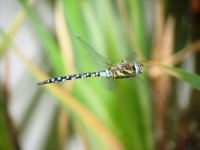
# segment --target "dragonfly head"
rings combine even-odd
[[[143,64],[139,63],[133,62],[133,70],[134,70],[136,74],[141,74],[143,71]]]

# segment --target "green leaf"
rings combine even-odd
[[[20,1],[23,7],[27,15],[33,26],[37,32],[41,41],[41,42],[45,48],[47,54],[53,66],[52,68],[53,68],[55,73],[61,75],[59,74],[64,74],[64,66],[62,60],[61,53],[59,52],[59,48],[56,42],[55,41],[45,28],[39,19],[35,14],[33,10],[29,5],[28,3],[22,0]]]
[[[179,79],[184,81],[186,82],[194,88],[198,90],[200,90],[200,76],[196,74],[192,73],[189,72],[184,70],[184,69],[172,67],[170,66],[163,65],[163,67],[167,69],[168,72]]]
[[[132,22],[133,30],[135,35],[136,47],[138,47],[140,51],[145,58],[149,58],[150,54],[149,48],[150,50],[149,41],[147,38],[147,30],[145,21],[143,5],[143,1],[137,0],[128,0],[128,2],[131,8],[130,9],[131,18]]]
[[[14,138],[12,136],[11,122],[9,121],[8,114],[7,110],[8,110],[6,103],[5,105],[6,101],[4,95],[3,97],[3,92],[0,92],[0,140],[1,138],[0,143],[0,149],[5,150],[14,150],[15,148],[14,142]],[[2,91],[2,89],[0,86],[0,90]],[[0,85],[1,87],[1,83]]]

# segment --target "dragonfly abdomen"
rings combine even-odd
[[[72,80],[81,78],[94,77],[110,77],[109,72],[108,70],[104,70],[106,71],[94,72],[83,73],[77,74],[69,75],[61,77],[57,77],[46,80],[43,81],[38,83],[38,85],[41,85],[51,83],[62,82],[68,80]]]

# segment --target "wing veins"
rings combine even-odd
[[[109,66],[112,66],[113,65],[107,58],[103,56],[99,53],[91,46],[86,42],[83,40],[78,36],[76,36],[77,39],[87,48],[89,48],[87,49],[101,60],[101,61]]]

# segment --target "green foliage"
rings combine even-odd
[[[163,67],[170,71],[175,77],[176,77],[181,80],[185,81],[186,82],[192,86],[192,87],[198,89],[196,90],[200,90],[200,76],[196,74],[186,71],[180,68],[177,68],[169,66],[165,66]]]
[[[87,109],[94,113],[99,120],[113,132],[113,135],[117,137],[121,141],[123,146],[127,149],[154,149],[153,143],[153,123],[152,116],[151,101],[149,96],[142,96],[145,95],[149,95],[147,88],[149,88],[142,85],[142,82],[128,80],[126,81],[115,81],[114,87],[110,89],[103,82],[98,79],[97,80],[91,79],[87,79],[83,81],[74,81],[75,86],[73,90],[74,95],[84,104]],[[112,61],[120,61],[120,57],[124,55],[125,56],[130,49],[125,45],[132,45],[121,37],[127,37],[127,35],[123,33],[121,24],[119,20],[115,9],[110,1],[98,1],[98,5],[89,1],[74,1],[71,0],[62,2],[65,14],[67,26],[71,35],[78,35],[90,44],[101,53],[107,54],[108,58]],[[37,18],[30,7],[23,1],[22,5],[30,19],[47,51],[46,55],[50,58],[53,68],[58,74],[62,70],[61,63],[61,57],[57,48],[57,44],[53,41],[51,36],[45,31],[43,26]],[[137,46],[143,55],[148,56],[148,41],[146,39],[144,23],[142,17],[141,5],[140,1],[128,2],[134,6],[134,12],[130,12],[131,17],[130,26],[134,26],[133,30],[136,32],[135,37]],[[74,52],[78,70],[83,70],[82,68],[89,70],[94,68],[93,63],[86,55],[83,55],[84,49],[75,45]],[[91,145],[95,145],[100,142],[97,137],[96,140],[90,140]],[[89,134],[86,133],[89,139],[91,135],[97,135],[93,133]],[[103,148],[98,146],[94,149],[101,149]]]
[[[63,74],[64,72],[63,63],[61,57],[61,55],[58,50],[59,50],[58,46],[57,44],[53,38],[47,30],[45,30],[45,28],[41,22],[33,11],[33,9],[29,6],[27,2],[23,0],[20,1],[23,7],[31,22],[37,32],[38,36],[40,39],[45,49],[47,54],[48,54],[48,58],[49,58],[54,69],[52,70],[57,74]]]
[[[1,92],[0,93],[0,140],[1,138],[0,143],[0,149],[5,150],[3,149],[7,150],[6,149],[12,150],[12,149],[14,150],[14,146],[15,147],[11,132],[11,129],[8,127],[10,127],[10,123],[8,117],[8,113],[5,106],[5,97],[3,96],[3,92]],[[2,87],[0,87],[0,90],[2,91]]]
[[[83,81],[74,81],[75,83],[74,93],[91,112],[94,112],[97,117],[113,131],[113,132],[120,140],[127,149],[153,149],[153,130],[152,121],[151,101],[149,96],[140,96],[141,92],[139,90],[144,91],[143,95],[148,95],[147,87],[143,87],[142,82],[133,81],[128,79],[127,81],[111,81],[116,83],[114,85],[111,89],[104,84],[108,80],[98,79],[95,80],[91,79],[87,79]],[[119,61],[125,56],[130,49],[127,49],[126,45],[131,45],[121,37],[125,37],[125,36],[122,30],[123,28],[120,23],[117,15],[110,1],[97,1],[98,5],[89,1],[82,1],[78,4],[77,1],[63,1],[64,9],[68,26],[69,26],[71,34],[77,34],[82,38],[88,42],[97,50],[101,53],[107,54],[107,57],[114,62]],[[81,46],[73,50],[77,52],[75,58],[76,61],[80,62],[82,68],[90,66],[95,63],[84,58],[88,57],[83,55],[84,50],[81,50]],[[143,40],[139,32],[143,32],[143,22],[141,21],[134,26],[140,36],[139,40]],[[149,44],[141,41],[139,42],[144,44],[143,45],[140,50],[148,51],[144,46]],[[90,36],[91,40],[87,40]],[[142,4],[138,4],[139,7]]]
[[[85,54],[86,48],[77,43],[74,37],[79,36],[86,41],[101,54],[107,57],[113,63],[117,62],[124,58],[133,51],[138,51],[140,58],[149,58],[151,54],[150,42],[146,31],[147,29],[142,8],[143,4],[138,0],[128,0],[119,4],[117,1],[99,0],[66,0],[57,2],[63,7],[66,24],[67,29],[71,38],[71,43],[73,46],[73,51],[75,63],[74,66],[78,72],[100,71],[96,64],[98,58]],[[133,79],[118,80],[100,79],[86,79],[70,81],[74,85],[71,93],[84,108],[94,115],[97,120],[111,132],[112,136],[121,142],[117,143],[126,149],[147,150],[151,150],[155,149],[154,119],[151,88],[146,72],[140,76]],[[54,76],[63,75],[66,70],[64,70],[63,58],[56,39],[46,30],[44,25],[34,11],[32,7],[28,5],[26,1],[20,0],[21,5],[38,35],[43,47],[45,55],[49,58],[49,62]],[[102,149],[110,149],[111,144],[100,137],[95,126],[87,125],[87,118],[82,118],[78,110],[74,110],[68,105],[68,101],[65,103],[55,96],[55,101],[64,109],[73,121],[74,130],[78,127],[83,131],[83,135],[87,138],[89,149],[101,150]],[[164,68],[180,79],[187,82],[193,87],[200,90],[200,76],[184,71],[183,69],[160,65],[160,67]],[[54,121],[51,125],[52,129],[43,149],[56,148],[60,148],[57,130],[57,117],[60,113],[56,113],[54,117]],[[20,127],[21,133],[25,129],[28,120],[37,105],[38,101],[33,98],[35,102],[31,103],[30,109],[25,116]],[[0,45],[0,53],[8,44],[12,38],[11,36],[4,37],[4,44]],[[5,133],[6,130],[2,130],[7,126],[0,122],[0,132]],[[0,134],[5,141],[10,145],[9,140],[6,134]],[[3,113],[0,113],[0,121],[4,122],[3,119]],[[39,91],[37,99],[41,94]],[[141,78],[146,82],[141,82]]]

